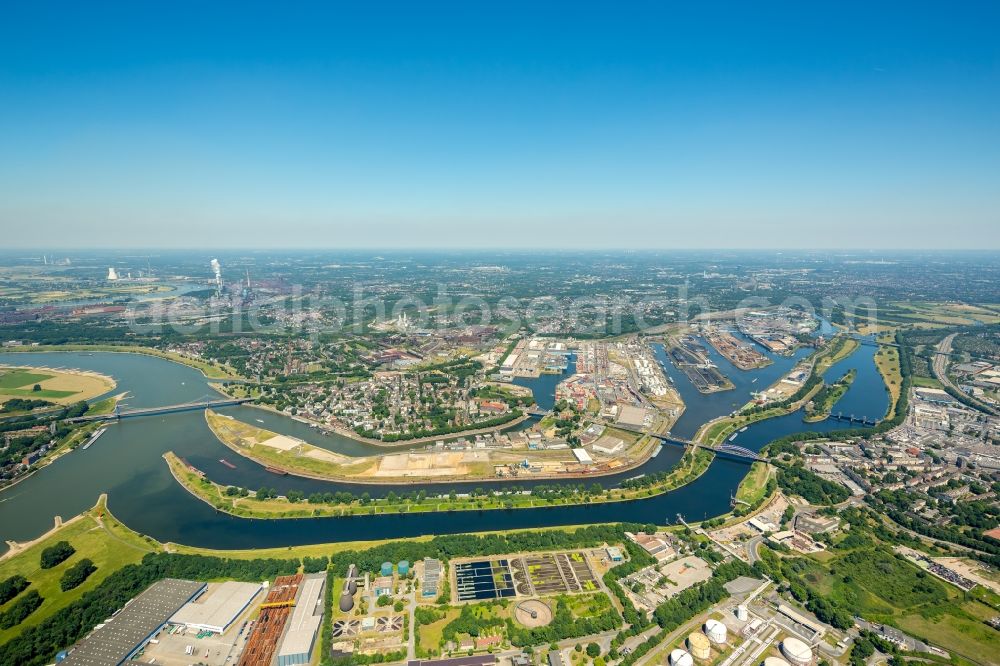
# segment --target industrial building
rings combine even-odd
[[[374,593],[376,597],[391,595],[393,586],[393,580],[391,576],[383,576],[381,577],[377,577],[373,583]]]
[[[303,578],[302,573],[291,576],[280,576],[276,578],[261,608],[255,625],[248,638],[238,662],[239,666],[270,666],[277,650],[279,639],[283,634],[286,623],[293,607]]]
[[[442,564],[440,560],[426,557],[423,561],[423,577],[421,589],[421,595],[424,597],[437,597],[442,569]]]
[[[324,609],[323,600],[323,591],[326,579],[325,574],[317,574],[304,578],[299,587],[299,595],[277,654],[277,666],[295,666],[309,663],[323,616]]]
[[[204,593],[186,604],[169,619],[170,624],[182,625],[191,629],[209,631],[221,635],[243,612],[251,603],[264,586],[258,583],[228,582],[209,585]]]
[[[487,654],[482,655],[478,655],[458,657],[435,659],[417,659],[408,661],[406,666],[495,666],[497,659],[496,655]]]
[[[204,591],[206,583],[176,579],[165,579],[155,583],[128,603],[106,623],[98,625],[94,631],[77,644],[62,662],[65,666],[117,666],[129,660],[140,650],[166,625],[170,617],[184,605]]]
[[[797,626],[797,630],[811,640],[817,640],[825,634],[825,629],[824,625],[815,622],[794,609],[784,604],[778,604],[778,611],[794,622]]]

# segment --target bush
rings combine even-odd
[[[77,587],[85,581],[97,568],[90,559],[84,558],[66,570],[63,575],[60,581],[60,588],[64,591],[68,591]]]
[[[19,624],[38,608],[43,603],[43,598],[38,594],[37,590],[31,590],[18,600],[11,605],[8,609],[0,614],[0,629],[8,629]]]
[[[327,569],[329,562],[329,558],[326,556],[322,556],[314,558],[306,556],[302,558],[304,572],[308,574],[321,572]]]
[[[600,646],[593,642],[592,642],[587,645],[586,650],[587,655],[592,658],[597,658],[600,654]]]
[[[14,598],[31,584],[22,575],[13,575],[0,583],[0,605],[4,604]]]
[[[75,553],[75,549],[66,541],[61,541],[43,550],[41,554],[40,561],[41,568],[46,569],[53,568],[64,561]]]

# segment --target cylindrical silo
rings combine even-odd
[[[785,658],[794,666],[810,666],[813,659],[813,653],[811,648],[803,641],[794,637],[787,637],[781,643],[780,649]]]
[[[674,649],[669,656],[669,662],[670,666],[693,666],[693,659],[690,653],[681,649]]]
[[[709,619],[705,624],[705,633],[712,642],[718,644],[722,644],[726,642],[727,636],[727,629],[725,624],[715,619]]]
[[[711,655],[711,646],[708,637],[704,634],[700,632],[692,632],[687,639],[687,645],[691,655],[696,659],[703,660],[709,659]]]

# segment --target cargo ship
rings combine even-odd
[[[86,442],[81,448],[82,450],[86,450],[101,436],[106,432],[107,428],[101,428],[94,433]]]
[[[657,456],[660,452],[662,449],[662,444],[658,444],[656,448],[652,453],[650,457],[653,458],[657,457]]]
[[[283,476],[288,474],[288,472],[282,469],[277,468],[269,466],[265,466],[265,470],[272,473]]]
[[[224,459],[219,459],[219,462],[227,467],[231,469],[236,469],[236,466],[233,464]]]

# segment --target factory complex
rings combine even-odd
[[[252,583],[231,581],[210,583],[166,578],[155,583],[72,647],[58,656],[57,662],[69,666],[118,666],[127,662],[159,664],[165,666],[188,666],[195,663],[211,666],[292,666],[311,663],[324,612],[323,596],[326,579],[324,574],[308,575],[281,576],[273,582]]]

